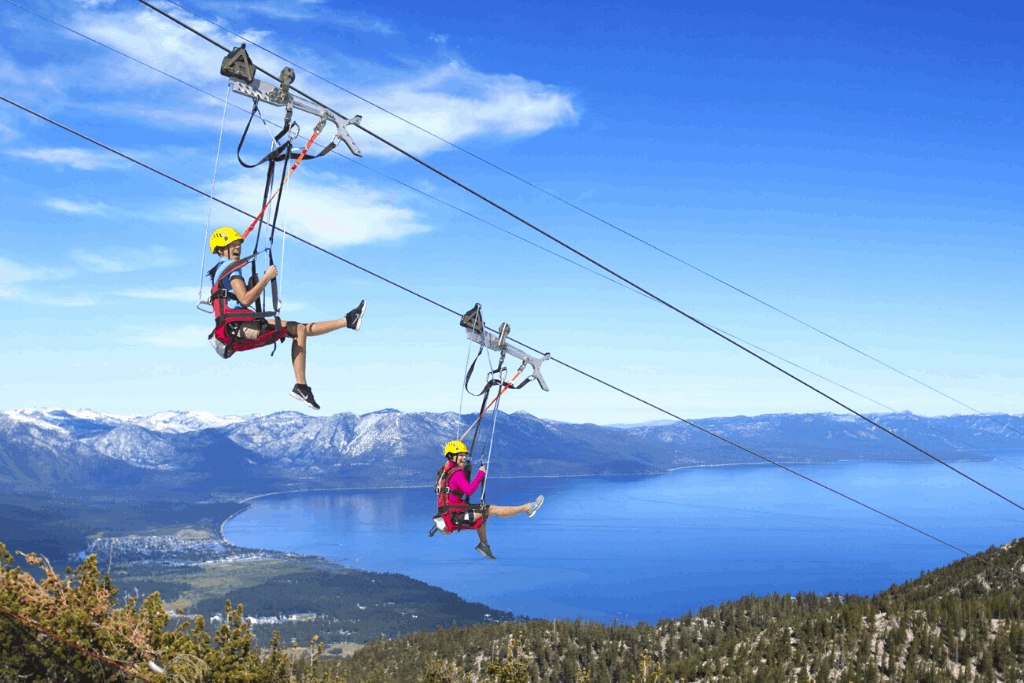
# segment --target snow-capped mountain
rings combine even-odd
[[[402,413],[391,409],[363,415],[346,413],[318,418],[291,411],[262,416],[220,416],[198,411],[160,413],[149,416],[115,416],[89,410],[23,409],[0,412],[0,485],[17,492],[51,493],[65,489],[104,490],[110,487],[160,492],[191,491],[257,492],[293,488],[397,484],[430,485],[441,462],[441,446],[461,434],[475,417],[446,413]],[[548,421],[522,412],[499,415],[490,471],[495,476],[649,474],[686,466],[760,462],[756,457],[684,423],[608,426]],[[696,420],[700,427],[774,460],[789,462],[824,462],[854,459],[927,460],[927,456],[854,416],[827,414],[785,414]],[[903,413],[871,416],[882,425],[935,456],[947,459],[982,458],[1003,451],[1024,450],[1024,417],[1006,415],[927,418]],[[490,434],[490,415],[480,434]],[[478,448],[475,458],[478,462],[487,454]]]

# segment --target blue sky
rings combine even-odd
[[[1022,412],[1021,250],[1024,14],[1018,6],[959,3],[715,3],[712,9],[680,3],[504,3],[498,11],[473,3],[380,2],[358,11],[341,2],[190,2],[189,9],[289,59],[301,88],[431,163],[700,319],[897,410],[935,415],[969,411],[309,74],[308,69],[982,411]],[[293,381],[287,352],[252,351],[223,362],[207,345],[210,317],[197,310],[208,200],[0,102],[4,215],[0,227],[0,303],[12,328],[3,350],[0,408],[66,407],[126,414],[176,409],[244,415],[302,408],[287,395]],[[365,156],[332,155],[301,165],[287,188],[281,226],[456,310],[481,302],[488,324],[511,323],[512,336],[685,417],[838,410],[835,406],[656,303],[507,234],[511,233],[578,260],[530,230],[355,130]],[[218,69],[223,53],[137,2],[125,0],[44,0],[25,7],[185,81],[186,86],[4,1],[0,93],[207,191],[212,185],[227,84]],[[308,321],[339,317],[363,298],[369,302],[364,327],[310,340],[308,377],[324,412],[457,411],[468,345],[453,316],[291,239],[277,246],[286,318]],[[555,365],[544,366],[551,393],[532,386],[503,400],[502,407],[560,420],[603,423],[647,421],[665,416]],[[227,111],[216,193],[254,213],[259,207],[264,171],[242,169],[233,152],[248,115],[233,105]],[[878,404],[787,366],[861,411],[883,412]],[[170,4],[159,4],[226,45],[240,40]],[[211,224],[244,227],[249,220],[214,206]],[[285,62],[250,45],[254,62],[276,73]],[[249,156],[269,143],[266,128],[257,123]],[[250,103],[233,94],[229,103],[247,110]],[[305,136],[314,120],[298,116]]]

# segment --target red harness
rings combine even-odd
[[[229,286],[230,277],[239,271],[253,256],[237,261],[227,268],[218,280],[213,281],[216,271],[216,267],[209,272],[212,282],[211,303],[215,317],[216,326],[209,336],[210,341],[219,355],[226,359],[236,352],[253,349],[276,343],[284,339],[286,335],[286,329],[282,326],[268,324],[263,314],[247,309],[235,309],[228,306],[228,300],[238,300]],[[241,331],[243,323],[259,322],[261,326],[260,332],[255,339],[245,338]]]
[[[448,534],[466,529],[476,529],[482,525],[486,518],[486,506],[475,504],[469,504],[467,495],[454,491],[449,488],[450,477],[460,469],[453,462],[448,461],[438,473],[438,481],[436,489],[438,496],[438,517],[443,518],[445,528],[438,527],[443,534]],[[453,503],[449,501],[449,494],[459,499],[460,503]],[[472,513],[477,513],[474,520]]]

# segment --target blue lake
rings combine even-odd
[[[437,502],[432,488],[279,494],[251,501],[251,507],[225,523],[224,534],[231,544],[317,555],[361,569],[404,574],[455,592],[462,598],[531,617],[651,623],[749,594],[828,592],[871,594],[963,557],[960,553],[774,466],[740,466],[680,470],[657,477],[490,480],[487,502],[514,506],[543,493],[547,500],[534,518],[490,519],[487,535],[498,562],[487,561],[475,551],[476,532],[427,537]],[[972,554],[1024,535],[1024,512],[931,460],[924,463],[850,463],[795,466],[798,471]],[[1024,454],[1000,455],[998,460],[953,465],[1019,504],[1024,502]]]

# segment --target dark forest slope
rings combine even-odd
[[[536,621],[478,626],[410,635],[397,640],[374,642],[337,667],[345,668],[349,681],[484,680],[556,681],[600,683],[614,681],[841,681],[845,683],[891,681],[1024,681],[1024,582],[1020,577],[1024,563],[1024,542],[1018,540],[927,574],[872,597],[803,594],[745,598],[652,626],[605,626],[586,622]],[[427,671],[444,672],[451,678],[425,678]],[[501,672],[494,663],[504,662]]]

